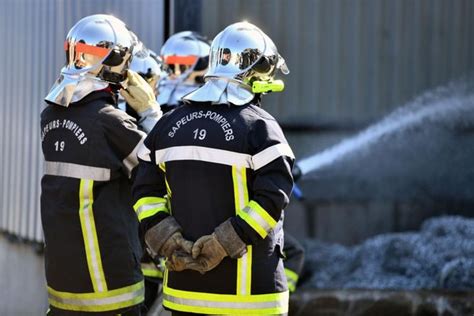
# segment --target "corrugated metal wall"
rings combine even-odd
[[[424,90],[442,83],[474,69],[474,0],[362,0],[358,1],[342,0],[201,0],[201,32],[211,38],[228,24],[244,19],[257,24],[272,37],[287,60],[292,72],[286,80],[287,88],[286,93],[270,96],[264,101],[268,109],[284,123],[366,122],[377,118]],[[163,0],[92,0],[70,1],[2,0],[0,4],[0,69],[2,73],[0,77],[0,122],[1,126],[0,145],[0,229],[37,241],[41,240],[41,230],[39,218],[39,182],[42,171],[39,136],[39,114],[42,108],[42,99],[54,81],[63,62],[62,42],[69,28],[81,17],[95,13],[111,13],[125,20],[150,48],[158,51],[163,39]],[[184,17],[179,12],[175,12],[177,20]]]
[[[0,145],[0,229],[29,240],[40,241],[42,237],[39,209],[40,179],[42,172],[42,159],[39,131],[39,116],[43,106],[42,100],[55,80],[64,61],[63,42],[70,27],[83,16],[98,13],[112,14],[124,20],[152,50],[159,51],[163,40],[163,0],[86,0],[76,1],[56,0],[48,1],[26,0],[2,0],[0,4],[0,33],[2,37],[0,44],[0,122],[1,126]]]
[[[345,0],[239,0],[202,0],[202,32],[212,38],[228,24],[245,19],[260,26],[275,42],[290,67],[291,73],[286,79],[287,92],[268,97],[265,103],[269,110],[285,123],[314,123],[318,122],[351,123],[364,123],[378,118],[422,91],[443,83],[474,69],[474,0],[361,0],[357,1]]]

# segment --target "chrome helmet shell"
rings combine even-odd
[[[124,80],[134,48],[137,43],[137,38],[127,27],[124,22],[113,16],[109,15],[98,14],[85,17],[79,21],[72,27],[67,35],[64,47],[66,54],[66,65],[61,69],[60,76],[46,97],[45,101],[67,107],[70,103],[78,101],[91,92],[97,90],[104,89],[110,83],[117,84]]]
[[[188,31],[184,31],[172,35],[164,44],[161,50],[161,57],[163,61],[163,68],[165,76],[160,80],[158,91],[158,102],[162,105],[174,106],[178,104],[183,96],[196,89],[204,83],[203,76],[206,72],[208,67],[210,45],[206,38],[195,32]]]
[[[240,22],[229,25],[212,40],[210,53],[209,68],[204,77],[206,85],[188,95],[183,99],[201,102],[226,103],[242,105],[251,101],[255,95],[252,91],[252,82],[261,80],[266,81],[272,80],[278,70],[285,75],[289,73],[284,58],[280,55],[274,42],[258,27],[248,22]]]

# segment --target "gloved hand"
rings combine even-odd
[[[192,248],[192,256],[199,265],[199,266],[188,264],[188,268],[196,270],[202,273],[212,270],[227,256],[229,256],[234,259],[239,258],[247,252],[247,248],[245,243],[241,239],[234,229],[229,219],[221,224],[215,229],[213,234],[200,237],[194,244]]]
[[[159,223],[148,230],[145,234],[145,242],[152,258],[155,260],[160,256],[169,258],[177,250],[182,250],[191,254],[193,243],[183,238],[180,226],[172,216],[168,216]]]
[[[211,234],[200,237],[194,244],[192,248],[192,258],[196,260],[200,267],[199,270],[205,271],[209,271],[213,269],[228,255],[225,249],[220,243],[217,238],[215,233]]]
[[[152,108],[159,109],[159,106],[157,102],[152,88],[140,75],[135,72],[131,70],[127,70],[127,85],[126,89],[120,89],[120,93],[128,104],[139,114],[144,112]]]
[[[187,269],[196,270],[202,274],[206,273],[205,272],[200,263],[194,260],[190,253],[178,250],[171,255],[166,262],[166,266],[168,270],[177,272],[182,271]]]
[[[184,250],[185,253],[191,254],[192,248],[194,243],[188,240],[187,240],[182,236],[181,232],[176,232],[168,238],[163,245],[159,251],[159,255],[164,257],[169,258],[173,255],[174,252],[180,250],[180,249]]]

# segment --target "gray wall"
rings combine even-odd
[[[363,123],[376,119],[405,102],[420,92],[464,74],[469,70],[474,70],[474,0],[361,0],[357,1],[343,0],[202,0],[202,32],[212,38],[227,25],[244,19],[261,27],[274,41],[290,67],[291,73],[285,80],[287,89],[283,94],[268,97],[265,103],[269,110],[285,123],[333,123],[338,125],[350,123]]]
[[[200,4],[200,20],[186,25],[194,25],[211,38],[228,24],[245,19],[258,25],[273,38],[293,72],[286,78],[287,91],[266,98],[265,105],[281,122],[291,124],[331,124],[342,127],[352,124],[359,126],[376,119],[423,91],[474,69],[474,1],[464,0],[366,0],[360,1],[338,0],[177,0],[171,2],[173,8],[187,8],[186,3]],[[96,0],[67,1],[3,0],[0,4],[0,32],[3,36],[0,45],[1,92],[0,97],[0,229],[37,241],[41,240],[41,230],[39,218],[39,186],[42,169],[39,136],[39,114],[42,108],[42,99],[54,81],[63,62],[62,44],[68,29],[81,17],[95,13],[112,13],[126,21],[150,48],[158,52],[163,39],[163,0]],[[347,130],[318,134],[288,134],[297,157],[302,157],[327,146],[350,134]],[[182,14],[175,12],[176,20],[199,14]]]
[[[307,125],[316,129],[310,131],[287,129],[286,134],[298,160],[323,150],[354,134],[358,130],[377,120],[426,91],[474,71],[474,1],[466,0],[292,0],[200,0],[202,4],[201,32],[212,38],[226,26],[237,21],[246,20],[260,26],[274,41],[287,62],[291,72],[285,79],[286,91],[266,97],[263,104],[284,126],[291,127]],[[454,208],[437,209],[409,201],[401,203],[385,200],[348,201],[348,197],[324,202],[316,201],[310,189],[315,184],[303,178],[302,185],[308,195],[307,201],[302,203],[293,199],[288,208],[285,221],[288,231],[300,238],[310,236],[328,241],[353,244],[379,233],[417,229],[423,219]],[[334,187],[342,183],[328,180]]]
[[[155,0],[83,0],[79,1],[53,0],[49,1],[23,0],[3,0],[0,4],[0,33],[2,37],[0,44],[0,67],[2,74],[0,78],[0,124],[1,128],[0,143],[0,229],[30,240],[40,241],[42,236],[39,215],[39,199],[40,179],[42,171],[42,156],[40,152],[39,116],[43,106],[43,98],[54,82],[64,61],[63,43],[68,30],[83,16],[99,13],[113,14],[124,20],[151,49],[159,52],[163,39],[163,1]]]

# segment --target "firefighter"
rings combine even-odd
[[[161,50],[164,72],[164,77],[160,79],[158,88],[159,92],[158,100],[164,113],[183,103],[181,99],[183,96],[200,87],[204,84],[203,77],[207,70],[209,59],[209,43],[206,38],[195,32],[187,31],[183,31],[172,36],[166,41]],[[294,292],[304,263],[304,250],[301,244],[291,235],[285,232],[284,252],[285,256],[284,260],[285,272],[288,281],[288,285],[290,292]],[[132,69],[135,70],[132,62]]]
[[[163,63],[163,67],[165,75],[159,82],[158,91],[158,101],[164,113],[174,108],[178,105],[182,104],[181,98],[187,94],[203,85],[204,82],[203,77],[207,70],[209,59],[209,52],[210,46],[208,40],[200,34],[190,31],[184,31],[172,35],[164,44],[160,52]]]
[[[148,136],[138,153],[140,162],[133,187],[134,207],[145,233],[144,240],[153,255],[167,257],[167,268],[165,272],[163,305],[175,315],[190,313],[207,314],[286,314],[288,310],[288,290],[283,263],[283,209],[287,205],[293,184],[291,172],[294,156],[276,120],[259,106],[261,94],[283,90],[283,82],[273,78],[278,70],[287,75],[289,71],[271,39],[257,27],[249,23],[243,22],[230,25],[215,37],[211,45],[209,69],[205,76],[206,84],[184,97],[185,104],[164,115]]]
[[[93,15],[84,18],[75,24],[69,32],[65,41],[66,65],[62,68],[60,76],[44,100],[49,103],[41,113],[41,138],[44,157],[44,175],[41,182],[41,212],[45,243],[45,266],[50,315],[140,315],[140,305],[144,298],[143,278],[140,268],[141,247],[138,232],[138,222],[132,207],[130,178],[137,163],[136,153],[145,136],[138,128],[134,119],[116,108],[116,93],[126,78],[128,84],[124,96],[139,114],[147,111],[152,116],[159,116],[160,111],[152,90],[140,76],[127,70],[136,41],[123,22],[111,15]]]

